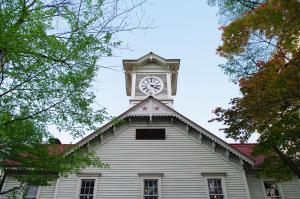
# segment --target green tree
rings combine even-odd
[[[241,93],[241,97],[234,98],[230,102],[230,107],[226,109],[218,108],[214,111],[218,117],[213,119],[222,122],[228,127],[223,128],[227,136],[245,143],[254,132],[259,133],[258,144],[254,151],[254,155],[263,154],[266,158],[264,162],[260,167],[260,173],[265,176],[275,178],[278,180],[287,180],[296,175],[300,178],[300,74],[300,2],[296,0],[274,0],[260,1],[238,0],[221,0],[210,2],[220,4],[220,14],[227,13],[225,17],[228,21],[221,27],[223,30],[222,39],[223,43],[217,50],[219,54],[227,59],[227,62],[221,66],[234,82],[239,84]]]
[[[50,138],[48,142],[43,142],[44,134],[29,120],[21,120],[23,121],[16,122],[12,124],[5,129],[1,129],[1,135],[0,144],[1,148],[0,155],[5,160],[0,163],[4,175],[13,174],[20,174],[14,176],[19,180],[20,184],[19,186],[0,192],[0,195],[6,194],[15,195],[26,190],[27,185],[48,185],[48,182],[55,179],[60,176],[64,176],[70,173],[77,173],[81,171],[81,169],[89,166],[93,166],[101,168],[106,168],[109,166],[102,162],[99,157],[95,154],[86,150],[80,149],[70,145],[52,144]]]
[[[73,172],[90,165],[103,166],[100,160],[88,153],[83,156],[78,156],[79,152],[74,153],[67,158],[60,153],[49,153],[49,145],[44,145],[51,136],[47,129],[48,125],[54,125],[61,131],[69,133],[75,137],[81,136],[87,131],[92,130],[107,117],[104,109],[96,110],[93,106],[95,98],[92,88],[92,83],[100,67],[99,61],[101,57],[111,56],[113,49],[118,48],[122,43],[114,36],[120,32],[143,28],[140,24],[140,20],[131,20],[132,15],[136,18],[138,10],[144,2],[143,0],[125,1],[115,0],[111,1],[95,0],[0,0],[0,139],[0,170],[6,170],[6,160],[14,161],[20,164],[18,168],[25,172],[26,168],[31,167],[31,174],[20,180],[25,183],[36,183],[41,184],[46,183],[47,179],[38,179],[37,173],[43,172],[56,173],[62,175]],[[53,164],[44,164],[47,159],[53,158]]]

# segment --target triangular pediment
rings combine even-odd
[[[169,107],[165,105],[159,101],[154,99],[153,97],[149,97],[148,100],[143,101],[142,103],[138,104],[138,106],[134,106],[126,115],[127,116],[170,116],[173,114],[173,110]]]
[[[114,121],[120,121],[132,118],[133,117],[150,117],[150,121],[152,117],[167,117],[174,118],[185,124],[187,129],[193,129],[193,134],[196,134],[196,137],[201,138],[208,140],[212,145],[221,146],[226,152],[234,154],[237,157],[251,165],[254,165],[254,162],[246,156],[234,148],[224,141],[202,127],[187,118],[179,113],[175,110],[167,105],[164,104],[158,100],[151,96],[138,104],[132,107],[128,110],[119,116],[114,120],[108,123],[97,130],[93,133],[83,139],[76,144],[79,147],[87,146],[89,142],[93,140],[98,137],[99,137],[106,132],[113,134],[113,129],[119,124]]]

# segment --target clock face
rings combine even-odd
[[[147,76],[142,79],[139,84],[139,88],[143,93],[151,95],[151,94],[155,94],[155,95],[160,93],[163,89],[163,83],[161,79],[157,77],[153,76]]]

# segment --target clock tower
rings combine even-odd
[[[170,106],[174,105],[172,97],[176,95],[177,87],[177,76],[179,68],[180,63],[180,59],[165,59],[151,52],[136,60],[123,60],[123,66],[125,73],[126,86],[126,90],[127,96],[130,96],[130,105],[132,106],[136,104],[150,96],[151,96]]]

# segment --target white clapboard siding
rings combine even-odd
[[[290,181],[286,182],[278,183],[282,196],[282,198],[287,199],[300,199],[300,186],[298,182],[297,183],[297,178],[295,178]],[[263,189],[264,189],[262,182],[262,179],[259,178],[254,175],[256,174],[248,174],[246,175],[247,179],[249,188],[251,199],[266,199],[265,194]]]
[[[39,187],[38,196],[39,199],[53,199],[54,197],[54,192],[56,184],[56,181],[51,181],[53,182],[49,182],[49,186],[41,186]],[[5,183],[3,189],[3,191],[5,191],[14,187],[18,187],[20,184],[17,179],[12,176],[8,175],[6,178]],[[5,199],[12,198],[14,197],[10,194],[8,194],[0,196],[0,199]],[[24,193],[23,191],[19,191],[19,192],[16,196],[16,197],[21,199]]]
[[[42,199],[52,199],[54,198],[54,194],[56,185],[56,180],[49,182],[49,186],[40,186],[39,194],[39,198]]]
[[[291,181],[283,183],[281,183],[281,186],[284,193],[285,199],[300,199],[300,179],[299,182],[297,178],[293,178]]]
[[[252,199],[265,199],[264,193],[262,185],[261,180],[254,175],[256,174],[247,174],[246,176],[248,184],[250,194],[251,198]]]
[[[228,199],[248,199],[247,192],[247,187],[243,176],[244,172],[238,167],[222,158],[210,149],[202,145],[178,130],[170,126],[166,126],[166,140],[135,140],[135,127],[132,126],[114,137],[102,146],[95,149],[96,153],[105,161],[110,164],[110,169],[105,170],[97,168],[90,168],[86,169],[81,173],[102,173],[98,180],[96,198],[101,199],[141,199],[141,179],[137,173],[163,173],[162,182],[162,199],[202,199],[207,198],[207,190],[204,179],[201,173],[226,173],[225,179]],[[57,199],[63,199],[76,198],[79,181],[75,175],[60,179],[59,186],[57,192]]]
[[[67,177],[62,177],[59,179],[59,183],[57,184],[56,197],[58,199],[72,199],[76,198],[77,189],[77,185],[78,177],[74,175],[70,175]]]
[[[6,178],[4,184],[4,188],[3,186],[2,191],[6,191],[12,188],[20,186],[20,184],[17,179],[12,176],[8,176],[10,175],[6,176]],[[12,193],[9,194],[1,195],[0,198],[3,199],[13,198]],[[19,197],[20,199],[22,195],[23,194],[19,192],[18,194],[17,192],[15,196]]]

